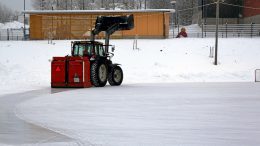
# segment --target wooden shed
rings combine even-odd
[[[170,14],[174,11],[169,9],[151,9],[149,10],[72,10],[34,11],[27,11],[23,12],[30,15],[30,39],[34,40],[51,39],[82,39],[90,37],[90,30],[92,30],[95,24],[96,17],[101,15],[110,16],[114,16],[134,14],[134,20],[135,28],[131,30],[125,31],[119,31],[113,34],[112,38],[167,38],[169,34],[169,20]],[[98,37],[102,38],[105,35],[101,33]]]

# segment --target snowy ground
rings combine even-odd
[[[133,50],[133,40],[111,40],[111,44],[116,46],[115,56],[113,59],[114,62],[121,63],[124,73],[124,79],[123,84],[147,83],[198,82],[254,82],[254,70],[260,67],[260,48],[259,50],[260,43],[259,38],[249,39],[242,38],[222,39],[219,40],[219,66],[213,66],[213,58],[209,58],[210,47],[214,46],[214,38],[197,39],[193,38],[187,39],[146,40],[138,40],[138,47],[140,50]],[[64,56],[70,54],[70,41],[54,41],[54,45],[48,44],[47,41],[0,41],[0,90],[1,94],[17,92],[26,90],[37,89],[50,86],[50,62],[53,56]]]

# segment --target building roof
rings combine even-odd
[[[146,9],[144,10],[29,10],[23,11],[23,13],[28,14],[64,14],[69,13],[67,14],[76,13],[138,13],[143,12],[141,13],[158,12],[163,12],[174,13],[175,11],[175,9]]]

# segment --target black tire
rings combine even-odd
[[[103,63],[94,62],[91,66],[91,80],[92,84],[96,87],[104,87],[106,85],[108,76],[107,66]]]
[[[123,72],[120,66],[115,66],[113,67],[112,67],[108,75],[108,81],[111,86],[117,86],[121,85],[121,84],[123,80]]]

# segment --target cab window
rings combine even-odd
[[[85,50],[85,46],[80,44],[76,44],[78,45],[74,45],[74,53],[73,51],[74,56],[83,56],[84,50]]]
[[[99,56],[105,57],[103,56],[105,56],[105,52],[103,46],[99,45],[96,45],[96,49],[98,50]]]
[[[91,44],[88,44],[86,47],[86,52],[87,54],[85,55],[89,56],[93,55],[94,51],[93,53],[93,48]]]

